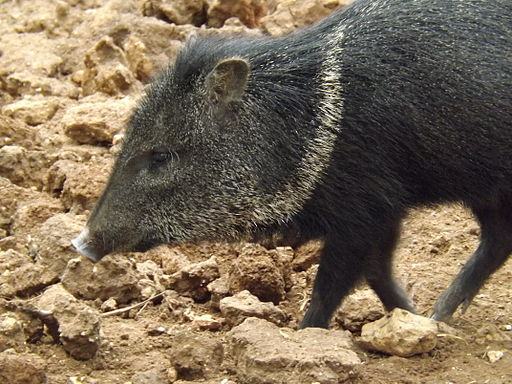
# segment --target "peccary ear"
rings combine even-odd
[[[226,103],[232,101],[237,101],[241,99],[245,91],[249,74],[249,63],[245,60],[238,58],[230,58],[218,62],[214,69],[209,73],[206,79],[206,86],[209,97],[215,102],[220,103]]]

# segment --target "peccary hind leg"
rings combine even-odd
[[[459,305],[463,304],[461,311],[465,311],[488,277],[504,263],[512,251],[512,207],[508,201],[501,204],[495,204],[491,207],[482,207],[472,208],[480,224],[481,230],[480,244],[477,249],[469,259],[448,288],[440,297],[434,306],[432,318],[442,321],[449,319]]]

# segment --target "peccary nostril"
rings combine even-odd
[[[78,252],[82,255],[86,257],[93,262],[97,262],[101,260],[101,259],[106,253],[94,247],[89,236],[89,229],[85,228],[77,237],[71,240],[71,242]]]

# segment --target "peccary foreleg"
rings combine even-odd
[[[504,263],[512,251],[512,209],[509,198],[507,202],[484,207],[474,207],[473,210],[480,224],[481,230],[480,244],[477,249],[460,271],[449,287],[440,297],[434,306],[432,317],[437,320],[444,321],[450,318],[460,304],[462,304],[462,311],[465,311],[488,277]]]

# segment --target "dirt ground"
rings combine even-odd
[[[208,244],[159,247],[147,253],[113,254],[94,266],[77,255],[68,241],[78,234],[101,191],[122,138],[123,123],[153,75],[172,61],[185,39],[194,34],[281,34],[316,21],[351,1],[329,0],[175,0],[0,0],[0,383],[14,384],[35,383],[67,384],[264,383],[512,383],[512,260],[494,274],[465,313],[456,312],[449,332],[439,334],[434,350],[407,358],[366,351],[359,343],[361,327],[385,315],[380,302],[364,284],[357,288],[336,313],[330,332],[303,334],[294,332],[307,306],[321,243],[311,243],[296,249],[286,248],[267,249],[255,244]],[[395,261],[396,275],[411,294],[420,313],[427,316],[438,297],[478,244],[479,228],[469,212],[460,206],[441,206],[413,211],[405,221]],[[325,356],[319,362],[307,360],[308,345],[302,344],[303,354],[289,364],[288,350],[274,351],[276,356],[250,355],[265,342],[279,346],[278,338],[291,340],[302,335],[308,344],[321,339],[320,353],[336,341],[345,354],[333,363]],[[248,316],[265,319],[245,321]]]

